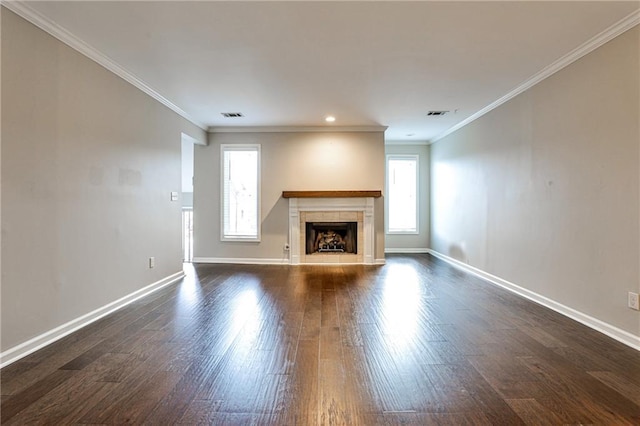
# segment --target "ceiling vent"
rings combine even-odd
[[[221,113],[222,116],[226,118],[237,118],[244,117],[244,115],[242,113],[238,112],[227,112],[225,113]]]
[[[448,113],[450,111],[429,111],[427,114],[427,116],[442,116]]]

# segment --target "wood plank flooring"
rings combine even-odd
[[[0,371],[1,423],[9,425],[40,424],[104,424],[357,425],[561,425],[565,424],[640,425],[640,353],[558,314],[459,271],[427,255],[389,255],[385,266],[300,266],[196,265],[180,283],[155,293],[7,367]]]

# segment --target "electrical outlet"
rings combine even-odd
[[[154,268],[155,264],[155,257],[149,257],[149,268]]]
[[[284,251],[288,251],[290,250],[290,246],[287,242],[284,246]]]
[[[628,295],[628,307],[635,310],[640,310],[640,305],[639,294],[637,293],[629,292]]]

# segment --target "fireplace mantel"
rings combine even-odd
[[[282,198],[365,198],[367,197],[378,198],[382,196],[381,190],[340,190],[336,191],[328,190],[323,191],[282,191]]]

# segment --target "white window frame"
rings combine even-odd
[[[385,171],[386,177],[385,181],[386,185],[386,195],[385,200],[387,204],[387,213],[385,216],[385,228],[386,234],[395,235],[416,235],[420,233],[419,227],[420,219],[420,211],[419,207],[420,203],[420,188],[419,184],[420,180],[420,168],[419,155],[415,154],[388,154],[386,157]],[[415,230],[390,230],[389,227],[390,212],[389,203],[391,198],[389,180],[389,162],[392,160],[411,160],[415,161],[416,167],[416,171],[415,175],[416,181],[416,204],[415,208],[416,222]]]
[[[260,144],[221,144],[220,148],[220,233],[221,241],[232,242],[261,242],[261,152],[261,148]],[[224,154],[229,151],[257,151],[257,206],[256,210],[257,218],[257,234],[244,236],[225,235],[225,201],[224,190],[225,180],[224,173],[225,171]]]

